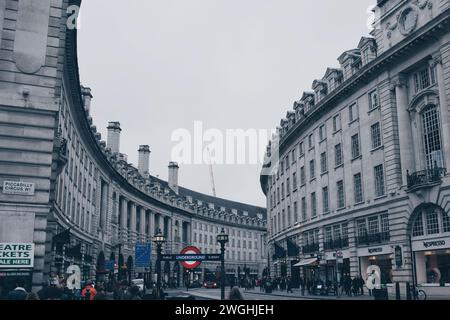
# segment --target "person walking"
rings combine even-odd
[[[83,300],[94,300],[95,296],[97,295],[97,291],[96,290],[93,286],[93,284],[91,281],[87,281],[86,285],[82,291],[81,294]]]
[[[228,300],[244,300],[244,299],[241,292],[240,292],[239,288],[235,286],[236,287],[233,287],[229,294]]]
[[[360,289],[361,295],[364,295],[364,284],[365,284],[363,279],[362,276],[358,276],[359,283],[359,287]]]
[[[300,281],[301,295],[304,296],[305,294],[305,289],[306,285],[303,276],[302,278],[301,276]]]
[[[24,286],[25,286],[23,281],[19,279],[19,280],[16,281],[16,288],[8,293],[8,300],[26,300],[28,293],[25,289]]]
[[[292,280],[293,279],[289,278],[287,280],[287,293],[293,293],[292,286]]]

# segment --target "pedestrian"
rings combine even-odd
[[[40,300],[38,295],[39,294],[35,293],[32,292],[28,294],[25,300]]]
[[[292,282],[291,278],[288,278],[287,283],[287,293],[293,293],[292,286]]]
[[[95,297],[97,293],[96,289],[94,288],[92,283],[91,281],[87,281],[85,286],[81,293],[83,300],[94,300]]]
[[[107,297],[107,295],[105,291],[105,288],[103,284],[98,284],[96,288],[97,294],[95,295],[93,300],[108,300]]]
[[[352,291],[354,296],[356,297],[358,295],[359,291],[359,282],[357,278],[358,277],[354,277],[352,280]]]
[[[140,296],[139,295],[139,287],[135,286],[132,286],[130,289],[130,300],[142,300]]]
[[[236,287],[233,287],[229,294],[229,296],[228,300],[244,300],[244,299],[241,292],[240,292],[239,288],[235,286]]]
[[[305,296],[305,292],[306,286],[305,281],[303,277],[301,277],[300,280],[301,295],[304,296]]]
[[[26,300],[28,293],[25,289],[24,286],[24,282],[20,279],[19,278],[16,282],[16,288],[8,293],[8,300]]]
[[[365,284],[363,279],[362,276],[359,276],[359,285],[361,293],[361,295],[364,295],[364,284]]]
[[[118,288],[116,290],[114,298],[116,300],[129,300],[128,283],[126,280],[123,280],[120,284]]]

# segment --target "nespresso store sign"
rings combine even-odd
[[[417,241],[413,241],[412,247],[413,246],[413,251],[421,251],[439,249],[445,249],[450,247],[450,237],[446,237],[446,238],[433,239],[429,239]]]
[[[377,246],[379,247],[374,247],[362,248],[358,249],[358,256],[362,257],[369,256],[375,256],[379,255],[392,254],[392,247],[390,246]]]

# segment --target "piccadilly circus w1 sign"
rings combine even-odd
[[[197,255],[201,254],[201,252],[197,247],[189,246],[181,250],[180,254],[185,255],[197,254]],[[201,263],[201,261],[184,261],[181,263],[184,268],[189,269],[194,269],[198,267]]]

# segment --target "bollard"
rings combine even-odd
[[[395,285],[396,293],[396,300],[401,300],[400,287],[400,283],[398,282],[397,281]]]

